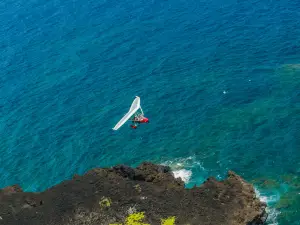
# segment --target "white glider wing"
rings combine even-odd
[[[113,129],[113,130],[117,130],[133,116],[140,108],[140,97],[136,96],[136,97],[131,106],[129,110],[123,117],[115,126]]]

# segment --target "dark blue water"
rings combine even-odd
[[[293,225],[300,224],[300,168],[300,3],[296,1],[253,1],[214,0],[208,1],[125,0],[65,1],[7,0],[0,3],[0,89],[0,130],[1,134],[0,151],[0,187],[18,183],[27,191],[41,191],[65,179],[70,179],[74,173],[85,173],[89,168],[108,166],[123,163],[134,166],[145,160],[170,165],[177,175],[185,178],[188,186],[202,183],[209,175],[223,179],[229,169],[242,175],[245,179],[254,183],[262,198],[268,202],[271,215],[268,224]],[[132,131],[127,124],[115,133],[111,129],[126,112],[136,95],[140,96],[144,112],[151,122]]]

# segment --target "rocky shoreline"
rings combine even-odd
[[[121,165],[110,168],[97,168],[89,171],[82,176],[75,175],[72,180],[65,181],[41,193],[26,193],[17,185],[4,188],[0,190],[0,224],[7,225],[110,225],[114,224],[133,225],[154,225],[158,224],[169,225],[174,224],[181,225],[259,225],[264,224],[267,218],[266,204],[256,198],[253,186],[245,181],[240,176],[229,170],[227,179],[219,181],[212,177],[207,179],[201,186],[185,189],[183,181],[179,178],[175,179],[169,167],[146,162],[135,168]]]

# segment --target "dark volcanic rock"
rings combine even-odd
[[[185,190],[183,180],[174,178],[169,167],[155,165],[145,162],[135,169],[122,165],[106,169],[94,169],[89,171],[83,176],[75,175],[72,180],[61,183],[41,193],[26,193],[18,186],[8,187],[0,190],[0,224],[11,225],[76,225],[143,224],[131,222],[128,218],[132,215],[143,217],[139,214],[134,213],[144,212],[144,216],[141,222],[153,225],[163,224],[162,219],[171,218],[168,224],[175,220],[175,224],[189,225],[256,225],[263,224],[267,216],[265,211],[266,205],[256,198],[253,187],[236,174],[230,171],[226,180],[220,181],[210,177],[202,186]]]

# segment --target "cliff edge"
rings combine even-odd
[[[263,225],[267,217],[265,210],[266,204],[261,202],[256,198],[253,186],[231,171],[229,171],[227,179],[218,182],[215,178],[209,178],[201,186],[190,189],[185,189],[182,179],[175,179],[169,167],[157,165],[146,162],[135,168],[121,165],[110,168],[99,168],[91,170],[82,176],[75,175],[72,180],[65,181],[41,193],[26,193],[17,185],[8,187],[0,190],[0,224],[7,225],[113,225],[136,225],[140,224],[147,225],[169,225],[173,224],[184,225]]]

